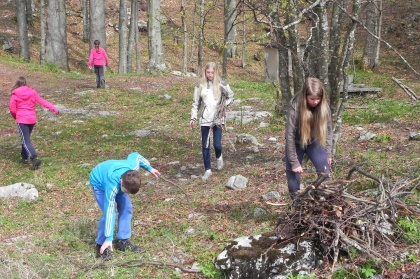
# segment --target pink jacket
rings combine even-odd
[[[36,118],[36,103],[38,103],[44,107],[52,111],[56,114],[60,114],[59,113],[58,109],[53,105],[41,97],[39,95],[35,90],[27,86],[22,86],[13,90],[9,105],[10,113],[17,123],[26,124],[35,124],[37,119]]]
[[[94,65],[99,66],[103,66],[104,64],[104,59],[107,67],[108,67],[108,57],[105,50],[101,47],[100,46],[98,52],[95,47],[91,50],[89,59],[88,66],[91,67]]]

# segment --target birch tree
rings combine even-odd
[[[19,54],[20,58],[22,58],[25,62],[29,62],[30,60],[29,46],[28,33],[28,28],[26,12],[26,4],[25,0],[16,0],[16,12],[18,28],[19,40],[20,49]]]
[[[167,69],[165,64],[163,47],[161,35],[161,25],[160,18],[161,20],[160,9],[160,0],[147,0],[148,22],[148,45],[149,61],[147,69],[149,72],[158,71],[164,71]]]
[[[69,70],[68,62],[67,43],[66,21],[65,4],[64,0],[55,0],[53,1],[48,1],[47,8],[47,19],[46,40],[45,57],[45,61],[56,65],[62,69]]]
[[[225,2],[224,6],[225,28],[225,32],[227,32],[226,37],[226,51],[227,57],[232,58],[236,56],[236,42],[237,30],[236,26],[237,12],[237,1],[235,0],[224,0]]]

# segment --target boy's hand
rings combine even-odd
[[[104,254],[102,253],[104,252],[106,248],[110,248],[111,252],[112,250],[113,252],[112,241],[105,241],[102,245],[100,249],[100,254]]]
[[[153,168],[152,169],[150,172],[151,173],[157,178],[161,175],[159,171]]]

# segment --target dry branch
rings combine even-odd
[[[394,77],[392,77],[392,80],[398,84],[410,98],[414,101],[415,101],[419,100],[419,96],[418,98],[416,94],[415,94],[413,90],[411,90],[408,86],[403,84],[401,81]]]
[[[349,254],[349,248],[353,247],[359,251],[366,257],[371,259],[381,267],[392,262],[392,258],[404,249],[403,244],[399,248],[396,244],[401,239],[402,233],[398,226],[396,218],[408,214],[419,217],[418,211],[403,202],[402,198],[413,193],[411,192],[418,187],[420,178],[411,178],[392,183],[369,173],[356,166],[349,171],[346,179],[323,182],[329,176],[321,173],[317,180],[296,195],[289,210],[280,215],[276,224],[275,231],[279,239],[278,243],[303,236],[319,243],[323,250],[324,255],[331,260],[331,265],[333,269],[338,260],[340,251]],[[377,188],[369,191],[355,191],[349,192],[354,181],[349,179],[356,172],[371,179],[378,183]]]

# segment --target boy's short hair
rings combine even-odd
[[[130,194],[135,194],[139,191],[141,184],[141,180],[139,171],[133,170],[129,170],[124,173],[121,178],[122,180],[122,187]]]

